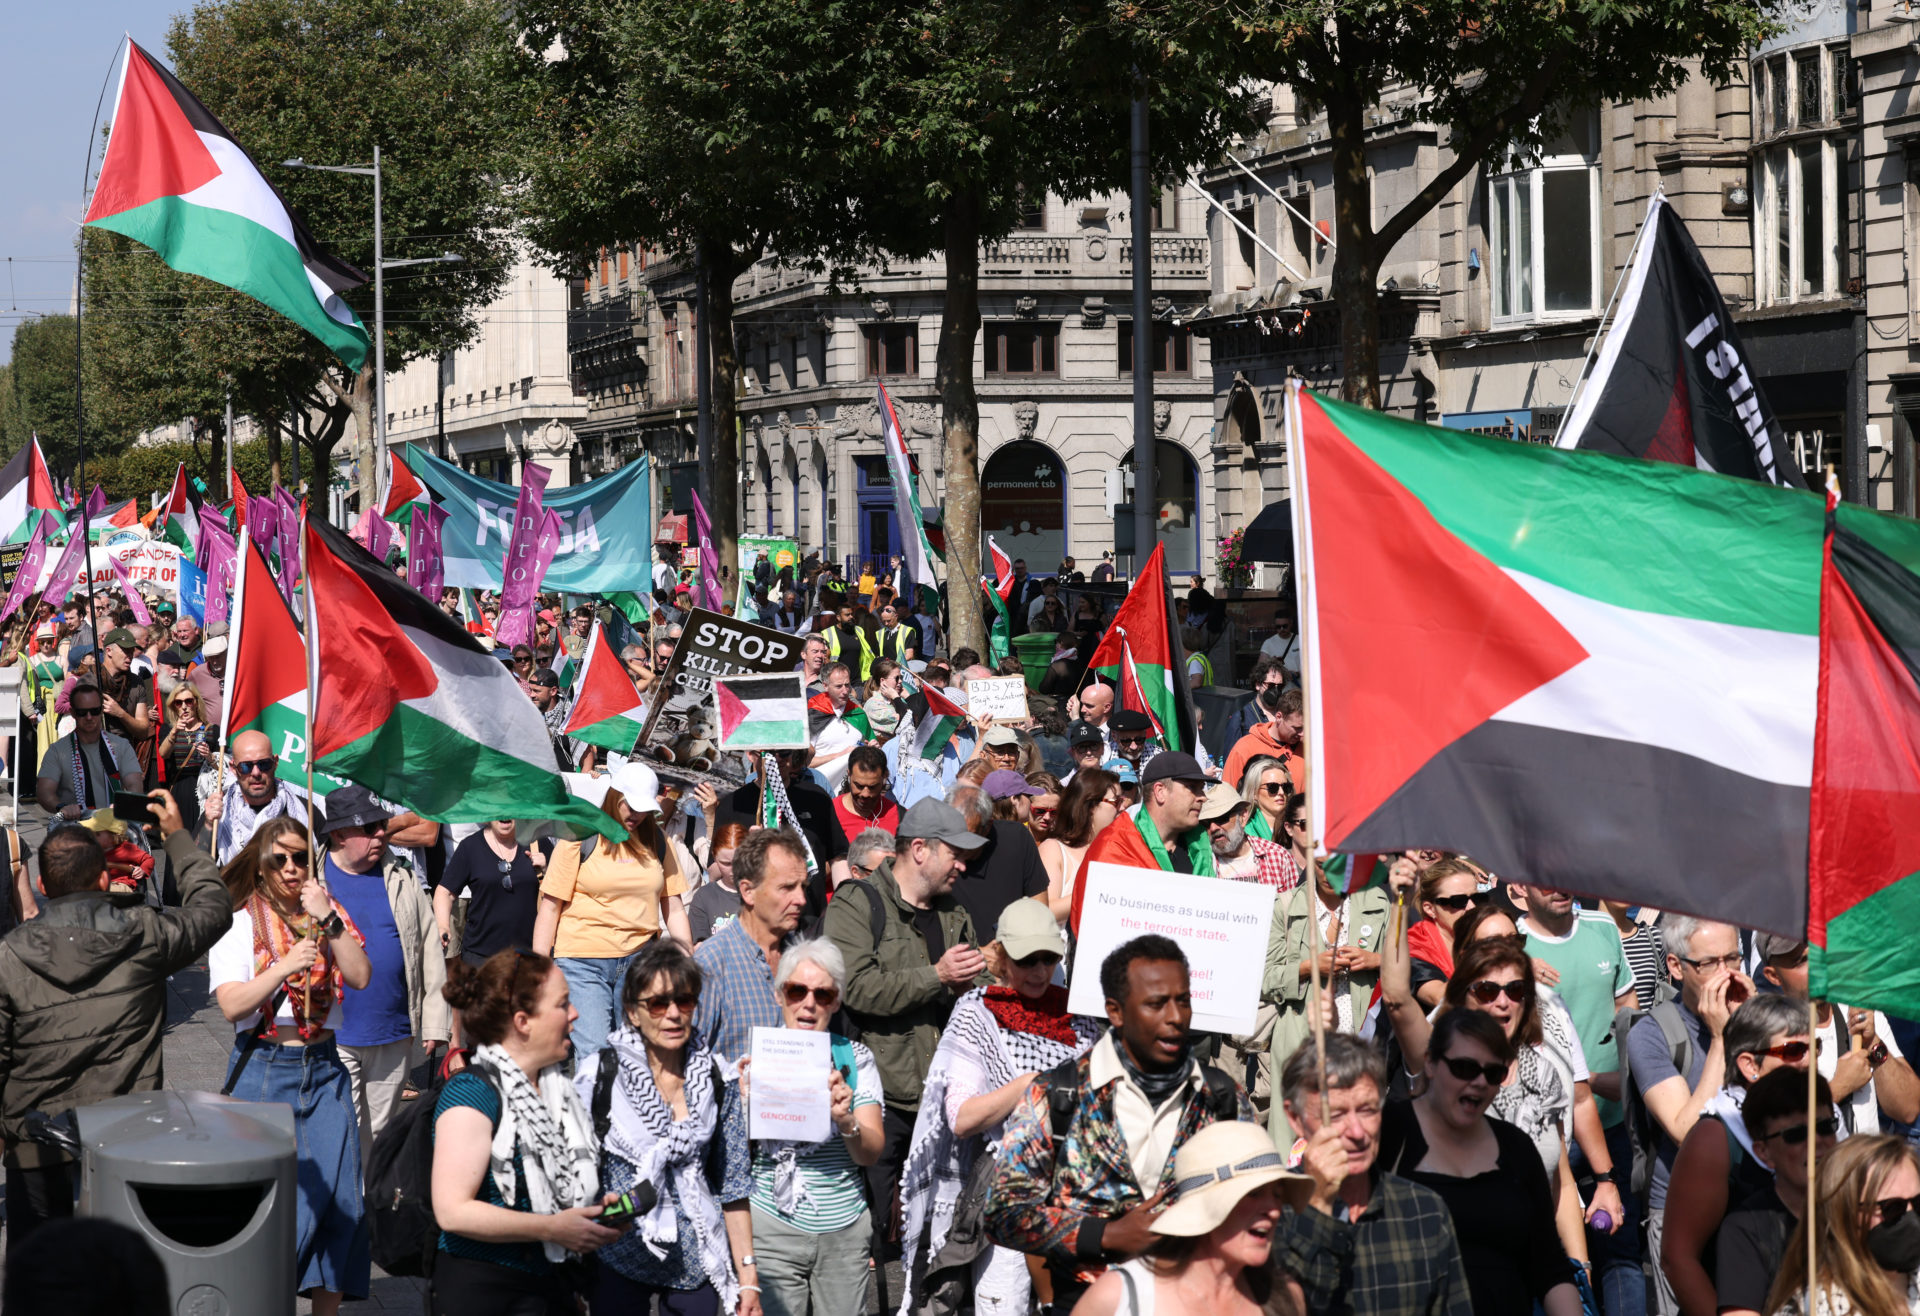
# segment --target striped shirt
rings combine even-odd
[[[844,1139],[836,1133],[823,1142],[809,1146],[799,1154],[796,1167],[799,1185],[806,1199],[790,1217],[780,1212],[775,1202],[775,1164],[763,1141],[754,1143],[752,1204],[805,1232],[820,1234],[838,1231],[852,1224],[866,1208],[862,1174],[852,1158]],[[855,1064],[854,1110],[881,1104],[884,1093],[871,1050],[859,1042],[852,1042]]]

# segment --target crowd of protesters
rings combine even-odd
[[[1007,610],[1016,634],[1055,633],[1056,656],[1020,721],[972,718],[942,744],[915,751],[930,686],[965,709],[968,680],[1021,672],[957,649],[896,558],[846,573],[810,558],[795,572],[754,564],[740,611],[799,635],[813,746],[694,772],[572,741],[568,687],[598,612],[543,599],[532,643],[495,649],[542,716],[556,765],[608,817],[607,840],[530,817],[442,828],[354,785],[308,795],[257,730],[218,740],[226,631],[165,615],[142,627],[103,595],[38,620],[20,654],[46,840],[34,855],[6,837],[10,931],[0,942],[0,1136],[5,1136],[9,1251],[27,1274],[30,1234],[71,1249],[75,1162],[42,1125],[104,1096],[159,1087],[165,976],[205,955],[215,1004],[235,1029],[228,1090],[293,1106],[299,1164],[297,1289],[325,1314],[370,1285],[369,1156],[416,1101],[432,1120],[433,1312],[850,1315],[1283,1313],[1289,1316],[1774,1316],[1920,1313],[1920,1079],[1904,1057],[1920,1026],[1808,998],[1807,946],[1683,915],[1597,903],[1502,879],[1467,856],[1420,850],[1381,859],[1379,880],[1356,885],[1312,856],[1297,640],[1287,626],[1263,649],[1214,757],[1171,745],[1087,665],[1112,606],[1069,561],[1043,580],[1016,561]],[[1269,886],[1274,896],[1254,1029],[1231,1037],[1195,1031],[1188,951],[1160,934],[1134,937],[1078,969],[1098,979],[1104,1018],[1067,1009],[1089,863]],[[749,1138],[756,1028],[825,1034],[831,1133],[820,1143]],[[648,613],[615,648],[643,699],[656,698],[693,600],[664,553]],[[1178,618],[1197,650],[1219,613],[1196,577]],[[450,590],[441,604],[486,636],[495,605]],[[1814,1274],[1806,1254],[1807,1142],[1817,1148]],[[150,796],[150,825],[113,817],[117,792]]]

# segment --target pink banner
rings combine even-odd
[[[280,508],[272,498],[249,496],[247,500],[246,524],[249,528],[253,541],[261,548],[263,556],[270,551],[277,551],[280,539]]]
[[[368,532],[367,547],[370,553],[383,562],[387,561],[388,554],[393,542],[394,532],[390,523],[376,513],[370,511],[367,526]]]
[[[42,516],[38,520],[22,561],[17,570],[7,595],[4,610],[0,610],[0,622],[10,618],[33,594],[45,561],[47,530],[51,518]]]
[[[131,582],[124,565],[117,556],[108,555],[108,561],[118,584],[138,624],[150,627],[154,622],[144,598]]]
[[[204,619],[206,625],[222,624],[228,622],[231,595],[237,568],[237,546],[230,534],[216,523],[203,522],[201,529],[201,549],[206,561],[200,566],[206,574],[205,612]]]
[[[699,552],[698,582],[699,606],[710,611],[720,611],[723,605],[723,596],[719,581],[717,555],[714,545],[710,518],[697,492],[693,496],[693,517]]]
[[[44,601],[57,609],[65,602],[86,562],[86,544],[76,527],[56,564],[43,595]]]
[[[408,583],[437,606],[443,588],[444,564],[442,549],[442,529],[449,514],[438,505],[423,503],[415,506],[410,519],[408,551]]]
[[[497,642],[507,645],[530,644],[533,637],[534,605],[540,580],[551,558],[550,550],[545,561],[535,565],[538,546],[546,528],[544,490],[551,476],[550,470],[539,462],[528,461],[523,464],[523,477],[515,512],[511,536],[503,564],[503,583],[500,614],[496,629]]]
[[[302,504],[280,485],[273,490],[274,500],[279,512],[280,564],[276,583],[287,606],[298,614],[300,610],[296,606],[296,588],[300,571],[300,548],[303,512]]]
[[[86,518],[90,521],[100,515],[107,505],[108,501],[102,485],[96,484],[86,502],[85,513]]]

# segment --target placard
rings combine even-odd
[[[756,1026],[750,1030],[749,1138],[768,1138],[793,1142],[822,1142],[833,1135],[830,1101],[831,1073],[830,1039],[828,1033]]]
[[[642,751],[672,746],[677,763],[710,757],[717,747],[718,727],[714,712],[712,678],[737,673],[788,672],[800,664],[801,638],[719,613],[696,608],[689,611],[683,632],[664,671],[658,673],[656,686],[648,691],[651,707],[638,744]],[[660,690],[667,691],[667,698],[657,698]]]
[[[966,682],[969,715],[977,720],[991,717],[1001,722],[1026,721],[1029,717],[1026,681],[1020,677],[969,678]]]
[[[1182,948],[1189,962],[1194,1030],[1246,1035],[1254,1029],[1276,894],[1275,889],[1262,883],[1187,875],[1096,862],[1089,864],[1068,1004],[1069,1013],[1105,1018],[1105,997],[1098,978],[1104,957],[1123,943],[1148,933],[1168,936]]]

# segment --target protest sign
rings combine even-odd
[[[178,611],[199,623],[204,619],[206,599],[206,575],[190,563],[181,562],[177,597]]]
[[[1194,1031],[1249,1034],[1255,1025],[1276,891],[1265,884],[1187,875],[1097,862],[1088,865],[1085,895],[1068,1004],[1069,1012],[1097,1018],[1105,1017],[1104,995],[1099,980],[1101,963],[1110,952],[1128,940],[1151,933],[1169,937],[1183,949],[1189,961]]]
[[[1022,677],[969,678],[966,683],[969,715],[978,719],[990,717],[1002,722],[1024,721],[1029,718],[1026,683]]]
[[[717,751],[718,726],[715,720],[712,678],[731,674],[791,671],[800,662],[800,640],[776,630],[698,608],[691,610],[671,658],[649,695],[654,697],[639,742],[642,752],[671,747],[675,761],[709,757]]]
[[[831,1071],[830,1039],[828,1033],[782,1028],[752,1027],[750,1040],[751,1082],[748,1137],[814,1143],[825,1141],[833,1132],[830,1103]]]
[[[778,606],[782,589],[794,588],[801,558],[797,541],[792,538],[768,535],[740,535],[737,546],[736,581],[736,612],[744,612],[750,592],[763,587],[771,592],[773,604]],[[755,566],[763,554],[769,567],[763,579],[755,580]]]
[[[118,589],[120,577],[112,565],[117,560],[131,587],[150,586],[168,595],[177,595],[180,583],[181,550],[172,544],[155,540],[140,540],[110,546],[94,545],[89,548],[89,583],[96,592]]]

